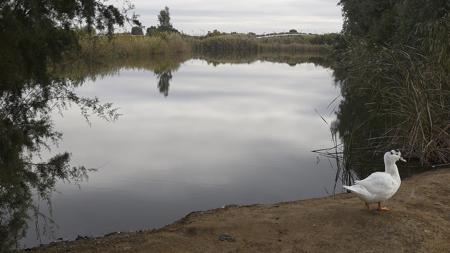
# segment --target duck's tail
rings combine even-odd
[[[352,186],[343,185],[343,189],[344,188],[348,190],[351,191]]]
[[[361,186],[362,185],[354,184],[356,185],[348,186],[344,185],[343,188],[344,188],[359,195],[363,195],[367,196],[370,195],[370,194],[365,187]]]
[[[354,187],[345,185],[343,185],[343,188],[349,191],[354,191]]]

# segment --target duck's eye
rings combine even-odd
[[[391,149],[390,153],[393,155],[394,153]]]

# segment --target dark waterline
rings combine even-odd
[[[182,64],[171,79],[167,98],[158,89],[158,76],[149,71],[122,69],[118,75],[107,76],[94,82],[87,82],[77,91],[82,95],[91,97],[97,96],[103,101],[110,101],[120,108],[121,118],[113,123],[92,118],[90,127],[75,108],[66,111],[63,118],[55,112],[55,128],[63,132],[64,138],[60,146],[51,151],[68,150],[73,154],[73,164],[98,168],[81,187],[60,183],[52,199],[53,218],[58,227],[54,228],[53,237],[43,235],[42,242],[48,242],[56,238],[73,239],[78,235],[96,236],[115,231],[128,231],[161,227],[174,221],[193,211],[217,208],[227,204],[245,204],[278,202],[324,196],[333,190],[335,170],[326,161],[322,161],[310,150],[330,146],[330,135],[329,128],[318,115],[316,110],[330,122],[335,118],[327,105],[340,93],[333,83],[332,70],[310,64],[301,64],[292,67],[286,64],[259,62],[248,64],[212,66],[201,60],[191,60]],[[23,244],[27,247],[40,244],[31,225]]]

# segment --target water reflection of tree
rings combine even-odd
[[[116,115],[110,104],[100,104],[97,98],[90,99],[77,96],[73,90],[73,84],[63,82],[49,87],[36,86],[24,88],[18,93],[14,93],[9,90],[0,89],[0,169],[0,249],[4,252],[13,246],[25,233],[28,211],[33,210],[38,211],[33,204],[32,197],[34,191],[41,199],[48,200],[58,180],[71,181],[79,181],[86,177],[89,170],[84,167],[70,167],[70,154],[66,152],[55,155],[47,160],[40,159],[40,151],[44,148],[48,148],[48,144],[58,142],[62,135],[53,129],[53,123],[49,114],[56,108],[64,109],[68,104],[77,104],[86,118],[93,113],[108,119],[114,119]]]
[[[157,75],[158,79],[158,88],[160,92],[160,93],[164,94],[165,97],[167,97],[169,92],[170,81],[172,78],[172,72],[170,71],[166,71],[159,73],[154,73]]]
[[[258,61],[264,61],[278,63],[285,63],[291,66],[295,66],[298,64],[307,63],[311,63],[325,67],[331,67],[332,61],[327,54],[321,53],[299,54],[275,53],[256,53],[248,52],[246,53],[240,53],[220,54],[206,53],[198,54],[194,55],[194,58],[205,60],[210,64],[217,66],[221,64],[249,64]]]
[[[127,58],[115,58],[99,59],[95,62],[87,61],[83,58],[72,59],[66,62],[66,68],[58,68],[59,76],[74,79],[84,79],[88,78],[92,80],[105,76],[116,75],[120,74],[121,69],[145,70],[154,72],[158,79],[157,87],[164,96],[168,96],[170,84],[174,72],[177,71],[181,64],[192,58],[204,60],[216,67],[221,64],[249,64],[258,61],[263,61],[281,63],[286,63],[292,66],[304,63],[311,63],[325,67],[330,67],[331,63],[325,54],[302,54],[298,55],[274,53],[258,53],[236,54],[203,54],[192,55],[186,52],[185,54],[167,55],[156,55],[152,57],[147,56]]]
[[[143,57],[120,59],[114,59],[96,62],[95,63],[87,62],[83,59],[75,59],[67,62],[68,67],[65,68],[59,67],[58,72],[59,76],[65,77],[69,77],[76,80],[83,80],[87,78],[94,80],[106,76],[115,75],[119,75],[121,69],[125,69],[144,70],[154,72],[158,79],[157,87],[164,96],[168,96],[170,84],[173,74],[180,66],[184,62],[189,59],[190,55],[189,54],[171,55],[172,56],[165,55],[155,56],[151,58],[147,57],[148,56]]]
[[[18,242],[25,234],[29,211],[39,212],[31,197],[36,196],[44,200],[50,201],[50,196],[58,180],[71,181],[79,181],[85,178],[89,170],[84,167],[70,167],[70,153],[56,154],[45,160],[39,155],[42,149],[49,148],[49,144],[58,142],[62,135],[54,129],[50,115],[52,111],[64,108],[70,104],[77,104],[86,118],[93,113],[108,119],[114,119],[116,115],[111,104],[100,104],[98,99],[80,97],[74,92],[74,88],[83,82],[84,78],[72,79],[55,74],[55,69],[67,51],[76,51],[78,47],[78,32],[72,29],[73,19],[85,23],[90,27],[94,25],[99,29],[105,28],[111,34],[115,24],[123,25],[124,17],[119,10],[111,6],[107,6],[98,1],[66,1],[57,5],[50,1],[35,1],[31,4],[25,0],[18,4],[14,1],[3,1],[0,10],[0,38],[0,130],[0,252],[8,252],[17,247]]]
[[[89,61],[83,58],[72,59],[66,62],[67,67],[58,69],[59,76],[68,77],[72,79],[85,79],[87,78],[93,80],[107,76],[119,75],[121,69],[126,69],[150,71],[156,73],[160,73],[169,71],[174,72],[179,68],[181,64],[190,59],[190,54],[181,54],[177,55],[158,55],[150,57],[144,55],[141,57],[121,58],[103,59],[99,59],[95,62]]]

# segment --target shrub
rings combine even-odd
[[[143,35],[143,31],[141,27],[135,26],[136,27],[132,27],[131,32],[132,35]]]

